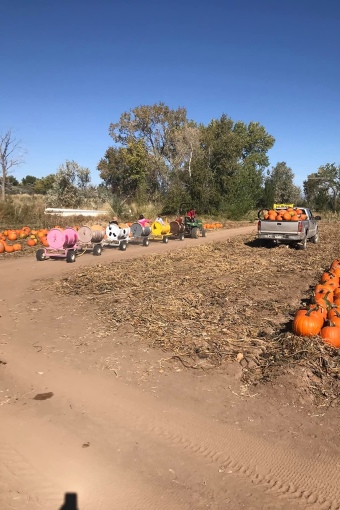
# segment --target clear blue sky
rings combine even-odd
[[[0,133],[12,127],[27,149],[26,164],[15,170],[15,175],[19,180],[28,174],[41,177],[54,172],[67,158],[91,169],[93,183],[101,182],[96,167],[111,142],[108,132],[109,123],[118,121],[121,113],[141,104],[152,104],[162,101],[171,107],[185,106],[192,120],[206,123],[224,113],[236,121],[259,121],[276,139],[275,147],[269,152],[271,166],[283,160],[293,169],[296,184],[301,185],[306,176],[324,163],[340,163],[340,3],[336,0],[196,0],[147,1],[89,0],[1,0],[0,61]]]

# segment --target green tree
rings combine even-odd
[[[55,175],[55,179],[51,189],[48,191],[47,195],[48,205],[54,207],[72,207],[70,208],[80,207],[86,199],[88,199],[94,190],[90,186],[90,169],[79,166],[75,161],[66,161],[65,164],[61,165]]]
[[[294,174],[291,168],[284,162],[278,162],[271,170],[265,181],[266,196],[269,200],[266,206],[268,207],[272,207],[273,203],[292,203],[296,204],[301,202],[301,189],[294,184]]]
[[[148,155],[149,181],[153,181],[153,187],[163,191],[167,191],[169,187],[171,173],[178,164],[178,155],[176,151],[176,133],[187,125],[187,113],[185,108],[171,109],[162,102],[158,104],[137,106],[128,112],[124,112],[117,123],[110,123],[109,132],[115,143],[123,147],[128,147],[139,142],[143,145]]]
[[[24,186],[31,185],[33,186],[38,179],[34,176],[28,175],[22,179],[21,184]]]
[[[220,119],[214,119],[205,127],[201,127],[202,135],[202,149],[205,155],[193,163],[193,175],[200,167],[200,173],[205,175],[206,181],[211,183],[210,204],[216,211],[223,210],[233,216],[243,214],[253,207],[258,203],[263,192],[264,170],[268,163],[267,151],[274,145],[274,138],[266,132],[263,126],[253,122],[248,125],[242,122],[235,123],[232,119],[223,114]]]
[[[36,180],[34,184],[34,192],[38,194],[42,194],[44,195],[48,193],[53,187],[56,178],[55,174],[50,174],[45,177]]]
[[[318,171],[307,176],[307,180],[303,184],[304,191],[307,201],[316,208],[322,209],[328,207],[335,211],[337,208],[337,203],[340,191],[340,166],[336,166],[335,163],[327,163],[327,164],[319,167]]]
[[[149,156],[142,140],[130,141],[126,147],[109,147],[106,152],[104,158],[101,159],[97,167],[100,173],[101,178],[114,195],[120,198],[124,197],[127,199],[133,197],[143,189],[152,188],[152,183],[148,174],[148,166]]]

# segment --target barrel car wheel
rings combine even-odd
[[[99,246],[98,244],[93,247],[93,255],[96,256],[100,256],[102,252],[102,248],[100,244]]]
[[[74,250],[69,250],[67,253],[66,257],[66,261],[67,263],[71,263],[75,262],[76,258],[76,255]]]
[[[44,249],[38,249],[36,253],[36,258],[38,261],[42,261],[46,260],[45,251]]]

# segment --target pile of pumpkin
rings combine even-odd
[[[267,210],[263,210],[263,219],[273,221],[291,221],[306,220],[307,216],[301,209],[288,207],[289,208],[274,210],[275,209]]]
[[[324,342],[335,348],[340,348],[340,258],[334,260],[329,270],[323,273],[319,284],[316,284],[311,301],[313,302],[306,307],[297,311],[294,318],[292,326],[295,335],[309,337],[317,335],[321,336]]]
[[[221,223],[216,222],[214,223],[207,223],[203,224],[203,228],[206,230],[210,230],[214,229],[223,228],[223,224]]]
[[[46,247],[48,247],[47,237],[48,229],[44,229],[34,230],[27,226],[24,226],[20,229],[7,229],[0,233],[0,253],[10,253],[22,250],[23,244],[21,243],[26,242],[27,246],[32,247],[36,246],[39,243]]]

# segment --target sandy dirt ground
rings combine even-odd
[[[55,510],[64,509],[95,510],[198,509],[225,510],[252,509],[256,510],[333,509],[340,508],[340,465],[337,409],[314,408],[307,402],[294,398],[294,385],[285,377],[254,389],[241,383],[242,368],[236,360],[211,371],[188,370],[179,362],[167,362],[167,353],[146,347],[127,324],[108,337],[102,333],[103,328],[92,309],[91,300],[79,303],[73,298],[54,295],[50,290],[50,282],[81,267],[171,251],[192,245],[226,239],[245,233],[256,233],[255,225],[243,228],[212,232],[204,239],[151,243],[149,247],[129,246],[126,252],[106,249],[100,258],[88,254],[78,258],[75,264],[67,264],[64,260],[37,262],[33,256],[0,261],[0,509]]]

